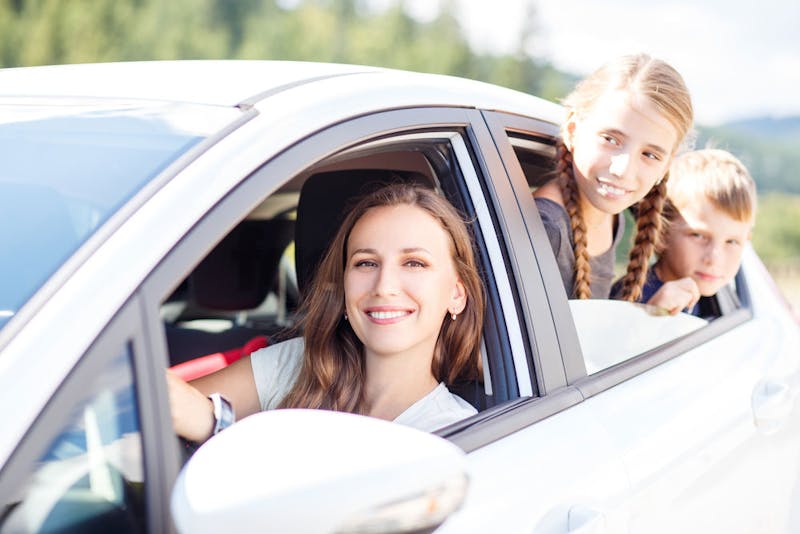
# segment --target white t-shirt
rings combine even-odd
[[[302,362],[304,343],[303,338],[295,338],[290,340],[263,348],[251,354],[251,364],[262,411],[276,408],[287,394],[298,378]],[[435,388],[404,411],[393,421],[425,431],[433,431],[475,414],[477,410],[466,401],[448,391],[444,383],[440,383]]]

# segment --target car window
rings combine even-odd
[[[710,322],[740,307],[735,284],[722,289],[718,296],[701,298],[698,316],[682,313],[671,316],[652,306],[605,299],[592,299],[588,301],[570,300],[569,305],[588,374],[605,369],[657,348],[705,326]],[[531,193],[554,177],[555,138],[537,135],[528,135],[518,132],[506,132]],[[626,214],[626,231],[616,253],[615,281],[624,274],[627,261],[627,254],[630,249],[635,222],[630,214]],[[541,253],[550,254],[553,250],[544,246]]]
[[[297,306],[315,268],[349,204],[373,184],[402,181],[425,184],[439,191],[471,220],[486,286],[491,299],[500,299],[497,278],[491,274],[501,268],[505,286],[504,295],[514,305],[500,254],[493,260],[489,258],[477,211],[466,191],[465,174],[475,175],[466,141],[460,132],[447,131],[400,135],[366,142],[341,150],[289,177],[217,243],[160,304],[170,364],[184,379],[192,379],[221,368],[253,351],[297,334],[286,329],[294,325]],[[504,308],[498,303],[488,308],[483,344],[483,380],[451,385],[450,389],[481,411],[521,396],[517,378],[518,362],[514,362],[510,342],[497,326],[513,322],[512,317],[502,317]],[[525,342],[517,326],[517,349],[526,365]],[[531,395],[529,370],[523,367],[526,395]],[[493,230],[487,239],[495,239],[492,247],[499,248]],[[487,214],[485,224],[493,224]]]
[[[0,265],[0,329],[57,269],[116,211],[169,165],[203,140],[237,119],[241,113],[236,110],[161,103],[100,105],[86,103],[42,102],[26,99],[23,103],[4,98],[0,103],[0,216],[0,248],[5,259]]]
[[[7,504],[0,517],[0,532],[141,532],[145,530],[145,511],[144,506],[145,484],[141,436],[130,348],[126,346],[86,385],[83,398],[72,411],[71,415],[18,490],[16,500]]]

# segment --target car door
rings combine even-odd
[[[691,317],[665,318],[653,328],[654,319],[645,316],[624,322],[631,315],[632,305],[610,301],[568,302],[561,281],[547,286],[550,305],[554,310],[568,384],[576,388],[584,400],[581,406],[609,437],[609,451],[623,461],[630,488],[602,513],[615,516],[632,532],[720,532],[791,531],[796,522],[798,475],[798,445],[797,408],[792,408],[790,388],[798,375],[796,330],[765,310],[778,307],[777,303],[758,305],[758,299],[772,294],[756,271],[757,259],[748,257],[736,281],[738,304],[707,324]],[[535,121],[491,113],[486,117],[522,207],[538,257],[550,254],[548,242],[534,238],[543,232],[529,190],[537,185],[531,175],[548,176],[530,160],[553,144]],[[772,427],[767,421],[773,413],[763,405],[775,406],[783,420]],[[552,417],[567,418],[572,408]],[[582,306],[588,306],[592,313],[577,313]],[[605,358],[604,365],[595,365],[596,360]]]

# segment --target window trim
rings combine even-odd
[[[550,354],[581,353],[561,279],[550,244],[532,198],[521,166],[508,139],[507,130],[516,130],[523,134],[553,140],[558,133],[557,125],[525,117],[492,111],[483,111],[488,141],[495,146],[500,158],[493,182],[495,190],[499,190],[501,183],[499,177],[501,172],[507,176],[503,189],[504,213],[509,211],[512,204],[520,220],[512,235],[524,236],[524,242],[515,248],[516,256],[515,272],[516,282],[521,294],[530,295],[526,301],[526,319],[536,322],[536,342],[538,349],[533,353],[538,360],[534,362],[541,395],[546,395],[567,385],[577,377],[585,375],[585,368],[581,355],[577,369],[571,360],[546,356]],[[559,299],[559,289],[564,297]],[[549,313],[542,313],[543,306]],[[526,261],[522,263],[522,252]],[[538,272],[539,276],[531,276]]]

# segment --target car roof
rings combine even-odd
[[[560,120],[560,109],[557,105],[520,92],[472,80],[442,75],[416,73],[368,66],[308,62],[239,60],[179,60],[63,65],[0,69],[0,102],[8,103],[21,100],[61,102],[77,99],[84,101],[160,101],[221,106],[249,106],[267,100],[272,96],[316,83],[338,79],[336,85],[353,88],[353,97],[379,86],[386,107],[393,107],[447,105],[509,111],[555,121]],[[320,91],[317,98],[327,99],[326,91]]]

